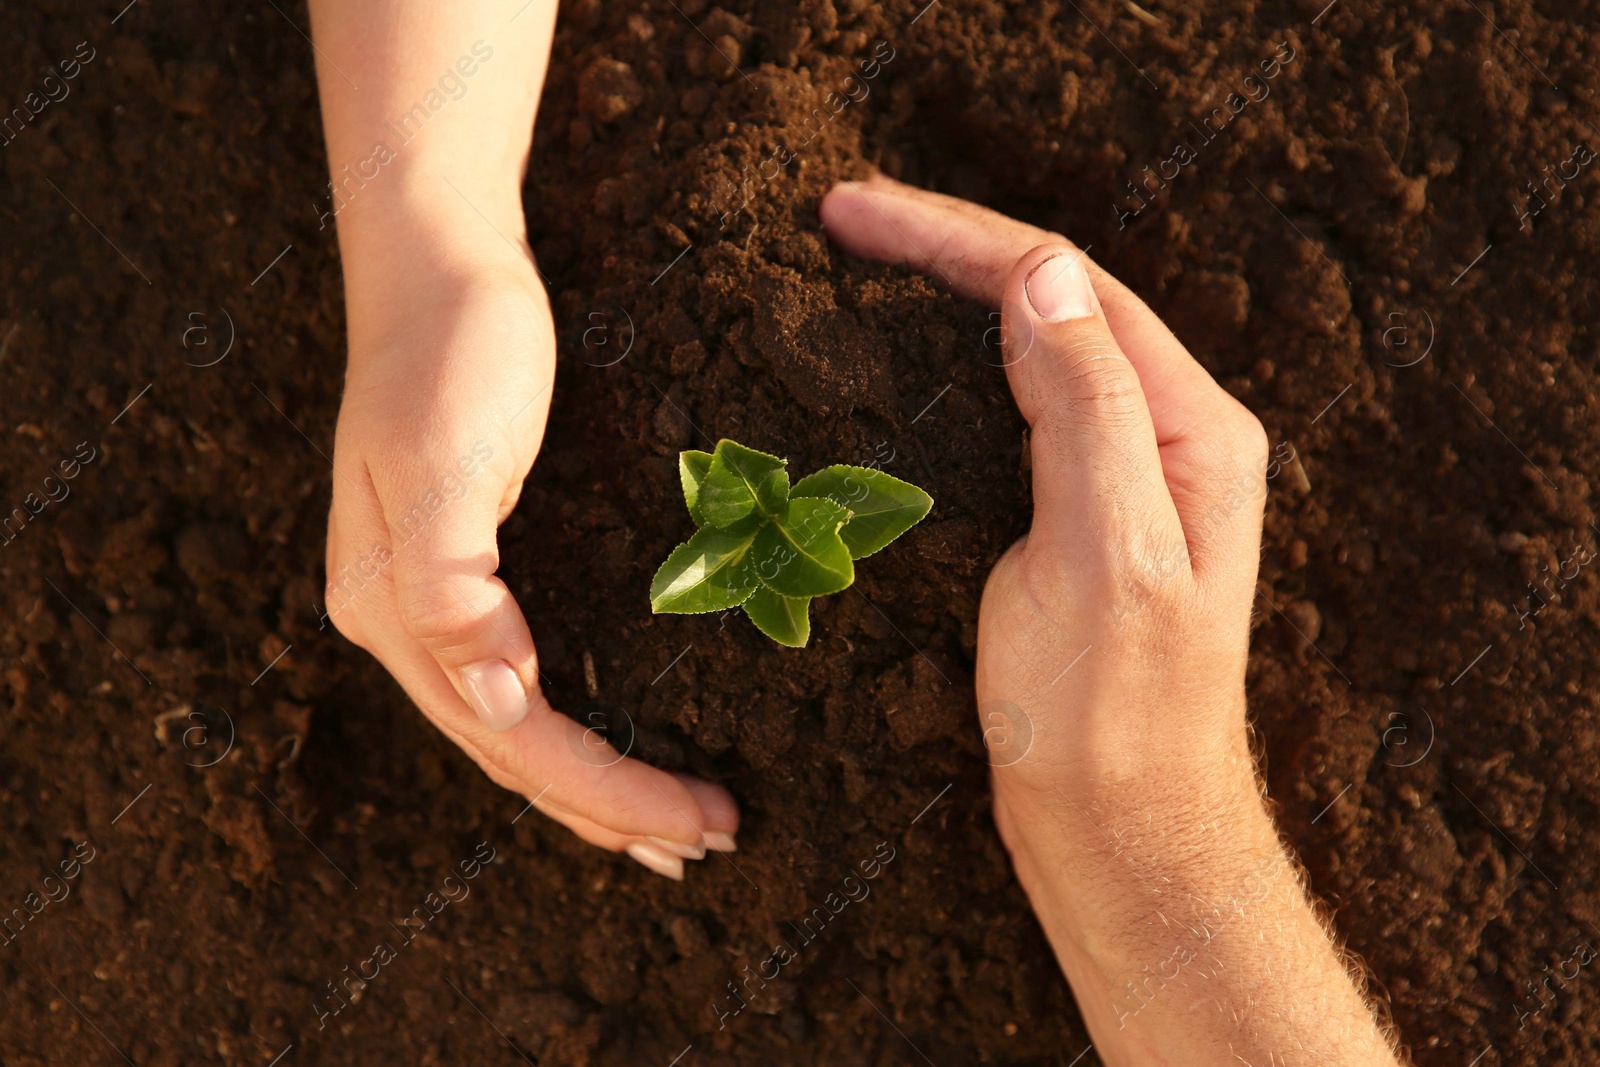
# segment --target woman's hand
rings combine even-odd
[[[1070,980],[1103,1060],[1109,1063],[1394,1063],[1392,1053],[1309,904],[1262,803],[1248,741],[1244,681],[1263,511],[1267,441],[1258,420],[1215,383],[1142,302],[1064,239],[970,204],[880,179],[837,187],[822,203],[822,217],[831,237],[852,253],[927,270],[960,292],[1001,310],[1007,379],[1030,430],[1034,515],[1030,532],[998,562],[983,594],[978,638],[977,697],[987,737],[1005,739],[992,753],[996,821],[1023,884]]]
[[[512,510],[541,445],[554,383],[555,343],[549,304],[526,240],[520,185],[555,15],[553,2],[478,0],[440,7],[365,0],[337,4],[312,0],[320,81],[346,290],[349,360],[334,449],[334,495],[329,527],[327,612],[339,630],[382,662],[435,724],[491,776],[594,845],[627,853],[657,873],[681,879],[684,859],[732,848],[739,813],[720,787],[623,758],[597,734],[551,708],[541,691],[536,652],[525,618],[498,571],[497,528]],[[437,107],[422,108],[398,141],[394,120],[431,91]]]

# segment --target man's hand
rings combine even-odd
[[[1258,421],[1213,381],[1145,305],[1064,239],[970,204],[880,179],[837,187],[822,203],[823,225],[847,251],[928,271],[959,292],[1001,309],[1006,375],[1030,431],[1034,510],[1031,531],[999,561],[986,587],[980,613],[976,695],[992,749],[996,823],[1073,989],[1103,1060],[1116,1064],[1394,1064],[1393,1054],[1312,908],[1263,806],[1248,741],[1244,680],[1265,493],[1266,438]]]
[[[340,631],[380,660],[434,723],[498,783],[521,794],[590,843],[627,853],[657,873],[681,879],[684,859],[733,848],[739,813],[725,789],[623,758],[602,737],[551,708],[541,690],[537,659],[527,622],[498,571],[497,528],[513,508],[541,445],[554,383],[555,343],[549,304],[526,240],[520,185],[550,42],[555,4],[480,0],[440,8],[370,0],[336,4],[312,0],[322,100],[336,190],[331,203],[343,258],[350,356],[334,451],[334,491],[328,543],[328,613]]]

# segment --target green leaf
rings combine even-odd
[[[808,598],[842,591],[854,581],[854,571],[850,553],[837,532],[851,514],[847,509],[827,499],[797,498],[791,501],[784,515],[761,526],[750,554],[753,571],[767,588],[785,597]]]
[[[725,439],[710,453],[688,449],[680,453],[679,472],[687,508],[699,529],[688,542],[677,547],[655,575],[649,596],[656,613],[706,613],[742,606],[760,631],[785,646],[804,647],[810,638],[809,600],[848,589],[854,579],[854,560],[880,551],[927,515],[934,501],[922,489],[871,468],[835,464],[806,478],[790,489],[787,461]]]
[[[786,461],[724,439],[718,442],[709,470],[700,485],[698,503],[707,521],[713,526],[726,527],[755,511],[770,519],[782,515],[788,500],[789,486]]]
[[[679,474],[686,502],[691,517],[698,527],[708,525],[698,504],[701,486],[710,468],[713,458],[712,454],[696,450],[687,450],[680,453]]]
[[[803,647],[807,644],[810,630],[809,615],[809,599],[785,597],[761,587],[743,605],[745,612],[760,631],[780,644],[791,647]]]
[[[863,558],[881,550],[926,516],[932,506],[932,498],[920,488],[874,469],[844,465],[834,465],[801,479],[790,492],[792,498],[825,498],[850,510],[851,518],[840,532],[853,560]]]
[[[655,575],[650,592],[652,610],[657,613],[705,613],[738,606],[761,586],[752,563],[752,548],[761,523],[751,520],[728,529],[709,527],[699,530],[689,541],[675,549]]]

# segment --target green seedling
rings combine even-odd
[[[918,522],[930,511],[933,501],[922,489],[875,469],[845,465],[828,466],[790,486],[786,461],[726,439],[719,441],[713,453],[691,450],[680,453],[680,476],[688,510],[699,531],[673,551],[654,577],[649,596],[654,613],[709,613],[741,606],[760,631],[786,647],[805,647],[810,634],[809,605],[812,598],[842,591],[854,582],[854,561],[878,552]]]

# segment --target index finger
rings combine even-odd
[[[699,796],[678,777],[619,752],[598,728],[584,725],[552,708],[537,685],[530,691],[528,716],[508,730],[492,730],[466,705],[435,658],[407,635],[397,620],[369,620],[375,632],[371,644],[386,667],[441,730],[479,762],[500,784],[601,826],[617,836],[617,843],[595,841],[608,847],[623,847],[626,838],[647,837],[702,848],[706,832],[730,834],[737,829],[737,816],[727,819],[733,804],[702,805]]]
[[[1109,328],[1137,373],[1155,431],[1164,477],[1181,521],[1194,571],[1220,570],[1255,573],[1263,494],[1240,501],[1239,486],[1264,487],[1266,439],[1257,419],[1223,389],[1132,291],[1086,257],[1089,274]],[[906,265],[941,279],[955,292],[999,308],[1008,277],[1021,256],[1040,244],[1072,243],[1061,236],[956,198],[918,189],[881,177],[838,185],[823,199],[820,215],[830,237],[847,251],[868,258]]]
[[[676,776],[628,757],[608,744],[601,732],[553,710],[541,691],[532,639],[510,593],[497,580],[492,602],[514,612],[531,682],[517,697],[526,700],[526,712],[509,725],[482,717],[463,697],[449,659],[416,637],[415,622],[402,616],[397,598],[398,568],[390,566],[373,575],[344,609],[358,617],[341,621],[341,629],[360,633],[360,644],[378,658],[435,725],[466,752],[500,785],[577,815],[616,836],[590,840],[605,847],[625,847],[632,838],[651,837],[697,849],[706,831],[730,834],[737,829],[737,816],[726,818],[733,804],[708,806]],[[383,539],[388,529],[376,501],[340,500],[335,510],[336,532],[329,537],[335,567],[343,562],[338,544]],[[453,573],[438,578],[442,596],[460,592],[463,615],[483,617]],[[483,625],[495,641],[504,641],[504,619],[490,619]]]

